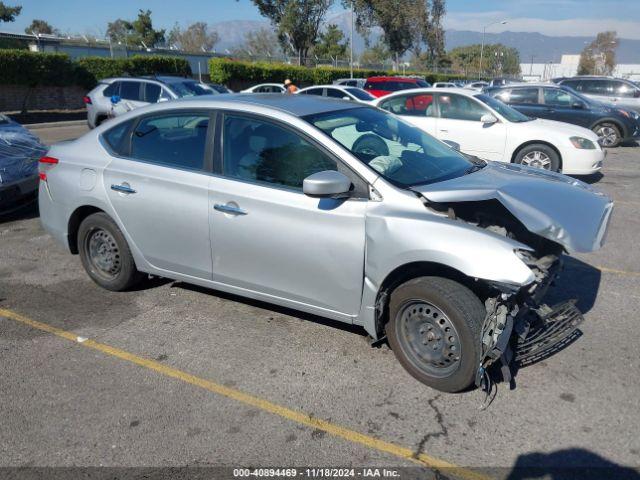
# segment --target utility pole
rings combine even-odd
[[[483,27],[482,41],[481,46],[481,54],[480,59],[479,74],[479,78],[482,74],[483,56],[483,54],[485,39],[486,29],[491,26],[499,23],[503,25],[507,24],[507,20],[502,20],[504,21],[497,21],[487,25]]]
[[[353,47],[354,25],[354,0],[352,0],[351,3],[351,17],[350,40],[350,78],[353,78]]]

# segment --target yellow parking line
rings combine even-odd
[[[363,445],[369,448],[390,454],[429,468],[444,470],[449,474],[469,480],[485,480],[491,478],[486,476],[458,466],[423,453],[417,455],[411,449],[378,439],[321,419],[279,405],[258,397],[243,392],[193,375],[149,359],[144,358],[120,349],[88,339],[79,337],[71,332],[37,321],[7,309],[0,309],[0,317],[4,317],[74,342],[84,347],[90,348],[161,374],[201,388],[303,425],[323,431],[351,442]]]
[[[609,273],[617,274],[621,275],[640,276],[640,272],[629,271],[621,270],[614,269],[606,267],[597,266],[594,268],[596,268],[602,272]]]

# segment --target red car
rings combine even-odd
[[[427,88],[432,86],[423,79],[410,77],[384,76],[380,76],[378,77],[371,77],[367,79],[364,89],[374,96],[377,97],[381,97],[396,91],[417,88]]]

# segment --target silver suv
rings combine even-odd
[[[626,108],[640,112],[640,87],[632,82],[628,80],[618,78],[597,76],[582,76],[558,80],[559,84],[569,87],[587,96],[606,103],[612,103],[620,107]]]
[[[122,111],[127,111],[151,104],[185,97],[215,94],[219,93],[204,84],[188,78],[167,76],[147,77],[138,78],[132,77],[110,78],[104,79],[91,91],[83,99],[87,109],[87,120],[89,128],[93,129],[107,119],[114,116],[112,98],[117,97],[122,101],[127,103],[127,107]]]
[[[376,342],[387,338],[400,363],[417,379],[437,389],[452,392],[483,383],[487,366],[501,359],[506,366],[514,355],[521,361],[541,355],[582,318],[571,302],[547,308],[541,300],[560,267],[563,252],[591,252],[603,244],[613,204],[609,198],[574,178],[517,165],[505,165],[467,157],[393,115],[369,106],[312,96],[267,94],[220,96],[158,104],[127,113],[72,142],[55,145],[41,162],[39,198],[42,225],[71,253],[78,254],[90,278],[106,289],[118,291],[130,288],[149,273],[285,306],[363,327]]]

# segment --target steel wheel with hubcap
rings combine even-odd
[[[100,228],[96,228],[86,237],[87,247],[89,254],[89,259],[97,274],[103,276],[106,280],[111,281],[115,279],[120,272],[121,268],[120,252],[119,248],[112,235],[108,232]]]
[[[620,131],[616,125],[609,123],[604,123],[596,126],[593,130],[598,136],[600,140],[600,144],[604,147],[610,148],[615,147],[619,145],[621,141],[621,136]]]

